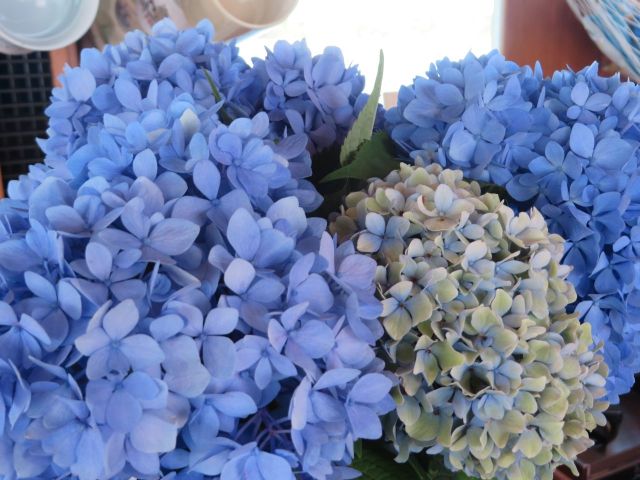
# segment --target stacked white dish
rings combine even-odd
[[[47,51],[62,48],[78,40],[90,27],[97,15],[99,0],[5,0],[0,2],[0,52],[7,54],[20,54],[34,50]]]

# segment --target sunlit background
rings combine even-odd
[[[368,80],[366,89],[371,88],[377,65],[379,49],[384,47],[385,67],[383,91],[396,91],[399,85],[408,83],[414,77],[425,72],[431,62],[447,56],[452,59],[462,58],[469,50],[477,54],[485,53],[498,46],[495,10],[498,0],[451,0],[443,1],[429,0],[418,2],[411,0],[300,0],[298,6],[284,23],[241,39],[238,44],[244,57],[263,56],[265,45],[271,47],[279,39],[293,41],[305,38],[312,52],[319,53],[327,45],[340,45],[347,63],[357,62]]]

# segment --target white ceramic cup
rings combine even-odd
[[[216,40],[225,40],[245,34],[249,32],[273,26],[285,20],[297,5],[298,0],[201,0],[197,1],[181,0],[182,8],[189,22],[193,24],[202,18],[207,18],[211,20],[215,27],[216,32],[215,36]]]
[[[97,46],[122,41],[126,32],[132,29],[140,29],[149,33],[153,24],[163,18],[168,17],[180,28],[186,28],[190,25],[194,25],[204,18],[210,19],[216,29],[215,40],[222,41],[237,37],[246,33],[269,27],[284,21],[297,4],[299,0],[132,0],[101,0],[99,12],[96,22],[92,29]]]
[[[16,55],[25,54],[30,52],[30,50],[20,47],[6,40],[0,36],[0,53],[11,55]]]
[[[0,0],[0,37],[11,44],[25,49],[47,51],[62,48],[76,41],[89,29],[97,14],[99,0]]]

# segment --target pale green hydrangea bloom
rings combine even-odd
[[[482,479],[551,480],[554,468],[564,464],[575,470],[573,459],[592,444],[587,432],[604,423],[606,366],[592,340],[589,324],[580,324],[576,314],[568,314],[565,308],[577,298],[573,287],[566,279],[571,267],[561,264],[564,239],[549,233],[543,218],[537,210],[517,215],[494,194],[482,194],[478,183],[463,181],[461,171],[443,170],[439,165],[417,166],[402,164],[400,169],[370,183],[368,191],[349,194],[341,215],[334,218],[331,227],[342,239],[352,238],[360,252],[370,254],[378,261],[378,283],[383,302],[382,320],[387,334],[384,348],[400,381],[394,392],[398,410],[386,420],[386,434],[398,450],[398,461],[405,461],[411,452],[442,454],[448,467]]]

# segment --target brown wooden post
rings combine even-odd
[[[610,62],[592,41],[581,24],[568,5],[565,0],[503,0],[501,40],[500,48],[505,57],[520,64],[533,65],[538,59],[541,63],[545,74],[550,74],[555,70],[570,67],[577,70],[598,60],[606,70],[612,70]]]
[[[79,62],[77,45],[75,43],[61,49],[54,50],[49,53],[50,57],[52,79],[54,86],[60,86],[58,79],[58,77],[63,71],[65,63],[73,67],[77,66]]]

